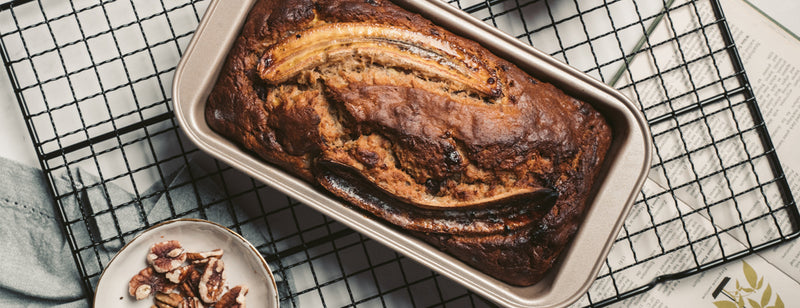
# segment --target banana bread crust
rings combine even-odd
[[[401,228],[497,279],[513,285],[528,286],[541,280],[578,228],[595,178],[611,141],[611,130],[603,116],[589,105],[567,95],[554,86],[538,80],[474,42],[458,36],[386,0],[259,0],[254,6],[221,71],[206,105],[206,120],[213,130],[287,171],[334,194],[351,205]]]

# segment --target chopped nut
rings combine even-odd
[[[204,252],[187,252],[187,257],[188,259],[193,261],[211,258],[211,257],[220,258],[223,256],[224,251],[221,249],[213,249],[215,250]]]
[[[204,306],[200,300],[201,299],[199,299],[195,297],[191,297],[193,298],[188,298],[177,307],[180,308],[204,308]]]
[[[158,293],[155,295],[156,305],[159,308],[176,308],[184,301],[183,297],[176,293]]]
[[[148,267],[141,271],[130,280],[129,285],[129,294],[139,300],[143,299],[156,292],[169,292],[174,289],[176,285],[167,280],[163,276],[155,274],[152,268]]]
[[[203,302],[210,304],[216,302],[222,294],[225,279],[224,274],[224,264],[222,260],[215,258],[210,258],[201,278],[198,287],[198,292]]]
[[[249,291],[246,286],[236,286],[222,296],[219,301],[215,304],[215,308],[245,308],[245,296]]]
[[[178,241],[173,240],[157,243],[151,247],[150,252],[147,256],[147,261],[158,273],[162,273],[174,270],[182,265],[186,259],[186,254]]]

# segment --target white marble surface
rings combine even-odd
[[[38,168],[40,164],[36,156],[32,142],[24,121],[20,107],[13,92],[6,70],[0,70],[0,146],[0,156],[2,156]]]

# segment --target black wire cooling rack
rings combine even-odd
[[[76,0],[19,0],[0,3],[0,40],[3,60],[38,155],[49,182],[88,298],[92,295],[102,270],[116,250],[141,231],[161,221],[182,217],[209,219],[234,229],[252,242],[267,259],[278,281],[282,306],[493,306],[490,302],[437,274],[204,155],[185,139],[173,118],[170,88],[174,69],[209,1],[147,0],[120,1]],[[595,283],[576,305],[603,306],[648,290],[661,281],[687,276],[797,237],[799,216],[718,0],[681,1],[583,0],[455,0],[451,4],[621,90],[638,103],[651,127],[656,148],[651,174]]]

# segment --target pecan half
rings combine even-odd
[[[187,252],[187,259],[193,261],[205,259],[213,257],[217,258],[221,258],[225,252],[221,249],[215,249],[211,251],[201,252]]]
[[[154,272],[152,268],[149,267],[142,270],[129,281],[129,294],[139,300],[143,299],[156,292],[169,292],[175,289],[176,285],[167,280],[163,277]]]
[[[220,299],[215,305],[215,308],[245,308],[245,296],[249,290],[246,286],[236,286],[223,295]]]
[[[165,273],[165,278],[171,282],[177,284],[179,284],[189,276],[192,271],[194,271],[194,266],[190,264],[190,265],[183,266],[173,270]]]
[[[204,306],[202,302],[198,298],[194,297],[190,298],[186,298],[178,307],[179,308],[204,308]]]
[[[179,287],[180,294],[188,298],[194,297],[198,297],[197,287],[199,283],[201,278],[201,274],[195,270],[191,270],[187,278],[183,280]]]
[[[160,292],[155,295],[155,305],[159,308],[177,308],[180,304],[184,302],[184,298],[180,295],[176,293],[160,293]]]
[[[211,258],[207,258],[205,259],[195,260],[190,263],[195,267],[195,268],[197,271],[204,272],[206,267],[208,263]]]
[[[198,287],[198,292],[203,302],[210,304],[218,301],[222,293],[225,280],[224,273],[224,262],[220,259],[214,258],[210,258],[201,278]]]
[[[147,261],[158,273],[162,273],[174,270],[182,265],[186,259],[186,255],[179,241],[172,240],[158,243],[155,244],[151,247],[150,252],[147,256]]]

